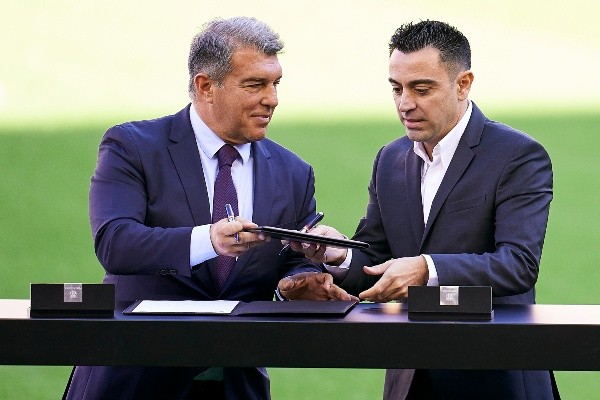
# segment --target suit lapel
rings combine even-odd
[[[210,206],[200,156],[193,129],[191,125],[189,113],[190,105],[174,116],[170,137],[171,143],[168,148],[172,161],[183,187],[192,216],[194,226],[204,225],[211,222]],[[214,277],[216,265],[215,259],[206,261],[209,273],[194,273],[192,274],[208,288],[213,287],[215,297],[218,290]]]
[[[423,244],[439,213],[448,196],[468,167],[474,156],[473,147],[479,144],[486,118],[473,102],[473,107],[471,116],[468,124],[459,142],[451,162],[436,194],[433,201],[421,244]]]
[[[428,219],[423,236],[423,242],[448,196],[451,191],[457,183],[470,163],[474,155],[471,149],[461,140],[458,145],[454,155],[432,203]]]
[[[254,187],[253,192],[253,222],[260,226],[269,225],[271,211],[274,199],[273,170],[270,153],[261,142],[254,142],[252,145]],[[223,287],[223,292],[234,281],[236,277],[244,268],[257,248],[252,248],[244,253],[238,258],[234,267]]]
[[[254,187],[253,210],[253,221],[259,225],[268,225],[270,220],[270,216],[274,199],[274,185],[273,166],[271,160],[271,155],[262,142],[254,142],[252,148],[254,159]]]
[[[168,149],[172,160],[185,192],[194,222],[196,226],[211,222],[210,208],[202,166],[194,133],[189,118],[189,106],[174,116],[170,139],[172,142]]]
[[[405,177],[408,202],[409,212],[416,243],[421,243],[424,229],[424,221],[421,192],[421,176],[422,160],[416,154],[411,147],[406,153],[405,164]]]

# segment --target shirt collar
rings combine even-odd
[[[218,151],[225,143],[222,139],[217,136],[206,124],[200,117],[192,104],[190,107],[190,121],[199,147],[207,157],[211,159],[215,158]],[[249,161],[251,149],[251,143],[247,143],[234,146],[238,152],[244,164]]]
[[[469,121],[472,111],[472,105],[471,101],[468,101],[468,106],[466,111],[457,124],[445,137],[440,140],[433,150],[433,161],[430,161],[421,142],[413,142],[413,151],[428,164],[435,162],[437,157],[439,157],[440,161],[446,169],[452,158]]]

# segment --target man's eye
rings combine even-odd
[[[249,89],[258,89],[264,85],[260,82],[255,82],[253,83],[247,83],[243,85],[244,88]]]
[[[392,87],[392,92],[395,94],[402,94],[402,88],[398,87]]]
[[[416,89],[415,87],[415,92],[417,92],[419,94],[426,94],[428,92],[429,88],[427,88],[417,87]]]

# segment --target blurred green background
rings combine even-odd
[[[419,1],[306,1],[288,4],[278,1],[178,1],[174,2],[126,1],[85,2],[49,0],[0,3],[0,262],[0,298],[28,298],[30,282],[98,282],[103,272],[94,255],[87,215],[87,192],[101,135],[110,125],[128,120],[157,117],[179,111],[187,102],[187,53],[190,40],[204,21],[216,16],[253,15],[265,21],[280,33],[287,46],[280,58],[284,70],[278,109],[268,135],[308,160],[316,168],[318,209],[327,214],[327,223],[350,235],[365,209],[371,165],[378,148],[404,133],[395,115],[387,81],[387,41],[399,23],[429,18],[448,21],[463,31],[472,43],[475,82],[471,97],[490,118],[505,122],[536,137],[547,148],[554,163],[555,189],[538,286],[538,302],[549,304],[598,304],[599,254],[594,250],[599,238],[600,215],[597,208],[600,192],[598,151],[600,147],[600,81],[597,70],[600,53],[600,37],[595,27],[600,5],[586,1]],[[383,370],[295,369],[271,369],[273,399],[376,399],[382,396]],[[70,367],[0,366],[0,399],[59,399],[69,373]],[[564,399],[591,399],[600,393],[599,372],[557,372],[558,384]]]

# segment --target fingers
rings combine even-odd
[[[374,286],[367,290],[360,293],[358,297],[362,300],[364,300],[381,303],[407,298],[407,285],[397,285],[397,283],[392,280],[382,277]]]
[[[407,257],[405,258],[393,259],[381,264],[371,267],[362,267],[365,273],[371,275],[382,275],[381,277],[373,287],[359,294],[361,299],[377,302],[384,302],[403,299],[407,297],[408,291],[408,286],[426,284],[426,279],[427,269],[426,262],[419,257]]]
[[[254,227],[257,225],[239,217],[235,221],[229,222],[225,218],[211,225],[210,230],[210,238],[216,253],[220,255],[225,255],[235,257],[239,256],[250,249],[270,240],[263,235],[250,232],[246,232],[241,230],[250,227]]]
[[[234,218],[236,221],[241,223],[242,224],[244,229],[258,228],[258,225],[251,221],[244,218],[240,216],[238,216]]]
[[[307,273],[301,273],[297,274],[287,277],[281,279],[278,284],[278,288],[281,295],[285,298],[289,300],[295,300],[304,298],[306,295],[306,293],[310,293],[309,286],[309,276],[318,274],[315,272]]]
[[[278,284],[278,288],[281,295],[286,298],[290,299],[291,294],[290,294],[296,285],[296,284],[295,280],[289,277],[285,277],[280,280]]]
[[[347,249],[332,248],[322,244],[290,242],[290,247],[293,251],[304,253],[305,257],[316,263],[324,263],[336,266],[343,263],[347,256]]]
[[[221,228],[222,233],[227,236],[233,236],[237,235],[239,243],[248,243],[260,241],[267,241],[271,238],[267,238],[264,234],[260,233],[247,232],[245,231],[259,226],[253,222],[238,216],[234,221],[230,222],[226,219],[217,222]]]
[[[369,275],[383,275],[393,263],[394,259],[393,259],[377,265],[371,266],[364,266],[363,269],[364,272]]]
[[[343,289],[333,283],[333,278],[329,273],[307,272],[294,275],[281,279],[278,284],[279,291],[282,296],[289,300],[360,300],[350,295]]]
[[[311,260],[312,261],[318,263],[322,263],[326,262],[326,258],[325,255],[327,250],[327,246],[325,245],[312,245],[308,246],[305,244],[303,244],[303,247],[307,248],[309,253],[313,253],[309,256],[309,255],[305,253],[305,256]]]
[[[354,296],[349,295],[345,290],[338,286],[333,283],[333,275],[326,273],[322,273],[316,275],[314,279],[321,284],[321,287],[314,291],[318,296],[317,300],[360,300]]]
[[[324,236],[335,237],[336,233],[341,236],[338,231],[331,227],[326,225],[318,225],[309,231],[312,234]]]
[[[316,263],[324,262],[324,254],[327,249],[325,245],[320,245],[312,243],[301,243],[292,241],[290,244],[290,248],[294,251],[304,253],[305,257]]]
[[[390,302],[396,300],[401,300],[407,298],[406,292],[400,290],[387,292],[371,292],[374,288],[369,289],[369,291],[366,291],[359,294],[359,299],[362,300],[378,303],[385,303]]]
[[[359,298],[358,298],[347,293],[345,290],[334,284],[330,284],[328,288],[326,288],[327,293],[328,297],[328,300],[352,300],[359,301]]]
[[[332,265],[340,265],[346,258],[347,254],[347,250],[328,247],[322,244],[293,242],[290,242],[290,248],[295,251],[303,253],[305,257],[316,263],[326,263]],[[340,239],[345,238],[343,235],[334,228],[326,225],[318,225],[310,231],[310,234]]]

